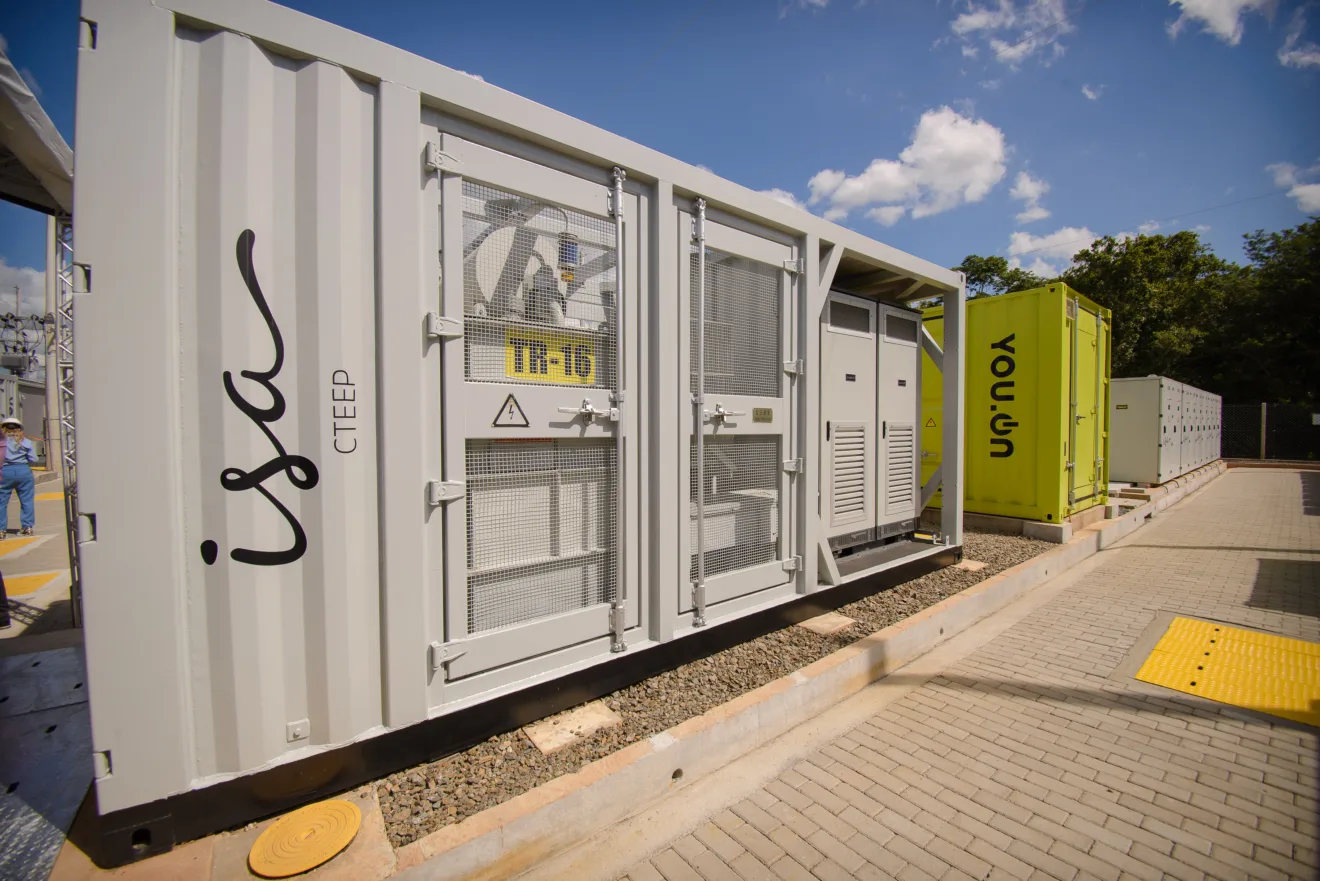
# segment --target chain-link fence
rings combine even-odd
[[[1222,455],[1226,458],[1262,459],[1300,461],[1320,459],[1320,415],[1303,406],[1288,404],[1223,404]]]

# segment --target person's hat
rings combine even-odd
[[[0,420],[0,426],[7,427],[13,426],[21,429],[23,425],[20,419],[10,416]]]

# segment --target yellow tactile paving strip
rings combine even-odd
[[[64,493],[61,491],[57,492],[41,493],[35,495],[35,500],[39,501],[62,500],[64,497]]]
[[[1309,724],[1320,726],[1320,644],[1247,630],[1190,618],[1176,617],[1136,676],[1139,680],[1197,696]]]
[[[34,593],[55,579],[61,573],[55,572],[13,576],[4,578],[5,591],[8,596],[22,596]]]
[[[0,542],[0,558],[31,544],[38,540],[39,536],[31,536],[33,537],[9,538]]]

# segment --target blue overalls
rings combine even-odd
[[[32,442],[28,439],[17,440],[6,438],[3,466],[0,476],[0,535],[8,531],[8,507],[11,491],[16,491],[20,502],[22,527],[26,530],[33,528],[35,523],[34,502],[34,476],[30,466],[38,460]]]

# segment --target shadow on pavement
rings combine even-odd
[[[1320,561],[1307,560],[1303,561],[1259,558],[1257,576],[1247,603],[1248,607],[1311,617],[1320,617]]]
[[[1119,689],[1089,688],[1031,681],[967,676],[946,671],[932,678],[907,676],[899,672],[878,681],[896,684],[928,685],[1036,702],[1041,705],[1087,705],[1130,712],[1200,718],[1210,722],[1226,718],[1290,729],[1320,738],[1320,728],[1277,716],[1228,704],[1224,704],[1133,680],[1133,688]],[[992,718],[987,720],[988,739],[1008,735],[995,731],[996,727],[1009,727],[1009,722],[998,723]],[[1134,734],[1142,734],[1140,728],[1132,730]]]
[[[1163,544],[1124,544],[1113,549],[1140,548],[1162,550],[1228,551],[1235,552],[1294,554],[1320,555],[1320,549],[1279,548],[1228,546],[1198,546]]]
[[[1320,472],[1314,471],[1304,471],[1299,473],[1302,489],[1302,502],[1304,515],[1320,516]]]

